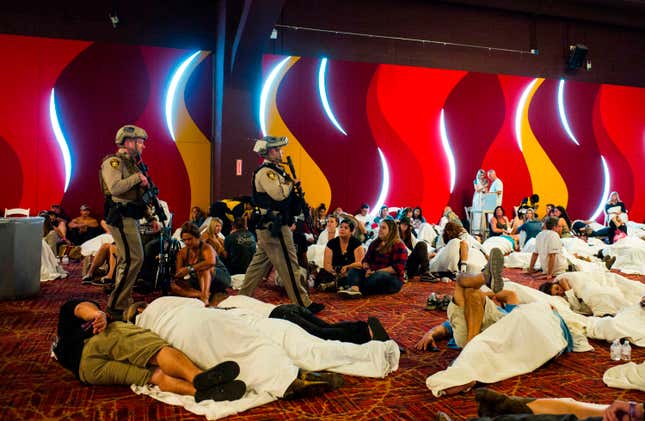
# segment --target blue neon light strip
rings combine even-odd
[[[456,175],[456,166],[454,157],[447,134],[446,129],[444,114],[444,109],[442,109],[440,115],[440,134],[443,148],[447,159],[449,164],[450,176],[450,193],[452,194],[455,185]]]
[[[292,56],[288,56],[277,64],[271,71],[265,81],[263,85],[260,98],[259,115],[259,120],[261,131],[263,136],[267,136],[267,128],[266,109],[267,105],[268,95],[277,76],[280,72],[283,67],[288,63]]]
[[[320,63],[318,75],[318,84],[319,92],[322,104],[325,111],[329,119],[332,123],[339,131],[345,135],[348,135],[338,122],[333,113],[330,106],[327,95],[326,89],[325,76],[327,65],[327,58],[323,58]]]
[[[564,83],[566,82],[562,78],[559,83],[558,90],[558,95],[557,99],[560,118],[563,126],[566,132],[569,137],[576,145],[580,145],[573,133],[568,123],[565,112],[564,99]]]
[[[601,159],[604,177],[604,183],[603,192],[598,206],[596,210],[590,220],[596,220],[604,209],[605,204],[607,203],[610,190],[611,183],[609,169],[604,156],[601,156]]]
[[[383,153],[380,148],[377,148],[380,157],[382,168],[383,175],[381,189],[379,196],[376,203],[370,212],[370,216],[373,217],[380,211],[380,209],[384,204],[386,199],[389,192],[390,179],[390,175],[387,161]]]
[[[72,171],[72,162],[70,150],[61,128],[57,114],[55,99],[55,90],[52,89],[50,97],[49,110],[51,126],[63,157],[65,172],[65,180],[64,193],[68,189]]]
[[[172,117],[172,112],[175,100],[175,97],[178,84],[189,65],[197,58],[201,51],[197,51],[183,61],[172,76],[167,92],[165,104],[165,113],[166,121],[169,133],[174,142],[176,141]]]

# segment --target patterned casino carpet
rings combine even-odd
[[[105,296],[98,287],[80,285],[79,266],[73,264],[66,267],[72,275],[67,279],[44,283],[36,299],[0,302],[0,420],[62,419],[87,420],[152,420],[163,419],[174,420],[203,419],[184,410],[133,394],[127,387],[98,387],[81,385],[72,375],[49,358],[49,346],[55,331],[59,306],[70,297],[93,299],[105,304]],[[417,353],[411,350],[402,355],[399,371],[383,380],[366,379],[346,376],[346,385],[335,392],[315,398],[297,401],[279,401],[251,410],[231,419],[259,420],[276,419],[324,419],[328,420],[395,419],[423,420],[433,418],[437,410],[445,411],[456,419],[464,419],[477,415],[472,392],[451,397],[434,398],[425,386],[425,377],[446,367],[458,354],[441,343],[439,353]],[[594,402],[606,403],[618,398],[645,401],[645,393],[607,388],[601,381],[602,373],[613,364],[609,359],[607,343],[592,341],[595,351],[582,354],[567,354],[532,373],[494,384],[493,389],[511,394],[544,397],[564,396]],[[339,300],[334,294],[314,293],[313,298],[328,305],[321,316],[331,321],[365,319],[369,314],[378,316],[395,340],[410,349],[426,330],[442,320],[445,315],[438,311],[425,311],[423,307],[430,292],[450,293],[451,284],[408,283],[397,295],[352,301]],[[265,287],[258,291],[257,298],[273,302],[287,301],[279,291]],[[514,280],[534,286],[538,283],[516,270],[506,270],[505,274]],[[633,349],[633,360],[640,363],[645,357],[645,349]]]

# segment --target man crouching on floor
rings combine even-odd
[[[138,385],[155,384],[163,391],[193,396],[197,402],[209,399],[219,401],[240,399],[246,391],[246,383],[234,379],[239,375],[239,365],[232,361],[223,362],[206,371],[201,370],[183,353],[171,346],[157,335],[149,330],[118,321],[108,324],[106,315],[94,302],[79,300],[71,300],[62,305],[60,312],[58,327],[58,335],[52,347],[55,358],[84,383],[95,385]]]

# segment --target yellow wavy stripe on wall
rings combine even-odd
[[[174,112],[175,136],[177,146],[185,165],[188,174],[190,185],[190,199],[191,207],[197,206],[207,210],[210,204],[211,180],[211,143],[208,139],[207,134],[203,134],[190,115],[185,102],[185,87],[193,71],[211,53],[204,50],[192,64],[187,68],[185,73],[177,87]]]
[[[550,203],[566,207],[568,202],[568,190],[565,182],[561,175],[540,144],[532,131],[529,123],[528,112],[531,100],[544,79],[539,79],[531,91],[525,104],[525,108],[522,112],[521,132],[523,153],[530,175],[532,186],[532,193],[537,193],[540,197],[540,202],[545,204]]]
[[[299,59],[298,57],[292,57],[288,63],[281,71],[268,95],[267,112],[267,134],[273,136],[287,136],[289,140],[289,144],[283,148],[284,159],[286,160],[286,156],[291,156],[294,163],[296,174],[301,181],[303,189],[306,193],[305,197],[310,206],[316,207],[322,202],[329,208],[331,200],[331,187],[326,177],[323,172],[292,133],[286,125],[277,108],[276,98],[277,90],[282,79],[288,71]]]

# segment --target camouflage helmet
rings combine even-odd
[[[269,136],[265,136],[261,139],[256,140],[253,150],[261,156],[265,156],[270,148],[276,148],[284,146],[288,144],[288,140],[286,136],[279,137]]]
[[[118,130],[115,137],[115,143],[120,146],[122,145],[126,138],[140,138],[146,140],[148,137],[147,133],[144,129],[137,126],[131,125],[125,125]]]

